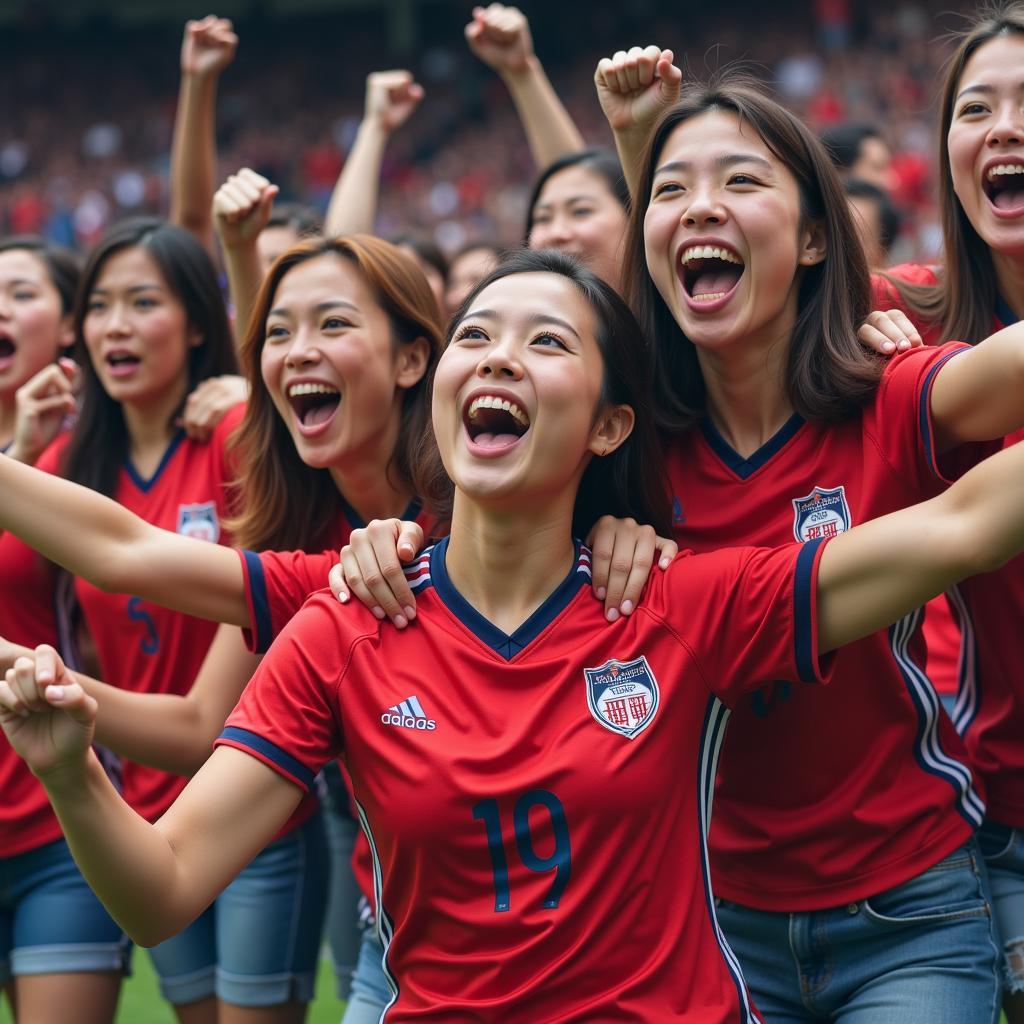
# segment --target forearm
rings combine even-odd
[[[229,290],[235,313],[234,328],[236,340],[240,343],[248,330],[255,301],[263,276],[256,244],[253,242],[243,246],[232,248],[224,247],[224,256],[228,279]]]
[[[216,76],[184,73],[182,76],[172,144],[171,173],[170,221],[190,231],[212,252],[214,248],[211,207],[215,185],[216,165],[215,110],[217,83]]]
[[[538,169],[543,169],[561,157],[584,149],[584,141],[577,127],[552,86],[539,60],[535,56],[530,58],[526,70],[502,76],[512,98],[525,132],[533,160]]]
[[[648,135],[647,128],[635,129],[614,132],[615,145],[630,196],[635,197],[639,188],[642,165]]]
[[[333,191],[326,216],[324,233],[328,237],[357,233],[372,233],[376,219],[380,173],[389,133],[374,121],[364,119]]]
[[[176,933],[203,909],[204,893],[190,899],[182,890],[174,848],[158,827],[145,821],[123,801],[105,774],[95,754],[89,751],[79,769],[67,769],[41,779],[58,817],[68,845],[87,882],[118,923],[140,944],[148,947]]]

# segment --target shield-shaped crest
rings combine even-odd
[[[645,730],[655,718],[660,701],[660,689],[646,658],[642,656],[631,661],[623,662],[613,659],[598,668],[584,668],[588,705],[593,716],[604,728],[632,739]]]
[[[799,542],[833,537],[851,528],[851,516],[843,485],[833,489],[815,487],[807,496],[792,500],[794,511],[794,535]]]
[[[193,538],[217,543],[220,535],[220,529],[215,502],[211,501],[206,503],[183,505],[179,506],[177,529],[178,533]]]

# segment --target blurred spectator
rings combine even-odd
[[[880,128],[874,125],[865,123],[844,123],[823,132],[821,137],[843,177],[870,183],[889,194],[896,184],[893,170],[893,156]]]
[[[873,270],[883,269],[891,263],[889,256],[900,229],[900,218],[887,193],[873,184],[859,179],[851,178],[843,182],[855,223],[859,232],[869,266]]]

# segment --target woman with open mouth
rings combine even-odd
[[[0,686],[2,728],[47,787],[83,872],[133,936],[152,944],[197,914],[291,814],[322,764],[340,754],[351,775],[361,817],[373,844],[380,927],[392,989],[388,1021],[762,1021],[716,924],[703,839],[727,709],[767,679],[824,683],[833,670],[826,651],[883,627],[956,578],[995,567],[1023,547],[1024,449],[998,453],[935,499],[825,540],[682,556],[652,581],[643,609],[610,623],[590,595],[588,550],[572,539],[603,515],[632,515],[666,529],[670,505],[658,486],[657,445],[637,324],[613,291],[575,262],[552,253],[524,253],[494,272],[464,303],[432,381],[433,438],[417,470],[421,492],[452,509],[450,538],[426,550],[409,572],[421,600],[416,624],[393,630],[359,605],[343,609],[328,594],[314,597],[278,638],[226,725],[217,748],[170,811],[155,825],[140,818],[115,792],[90,751],[97,705],[50,648],[18,661]]]

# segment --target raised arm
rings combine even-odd
[[[187,21],[181,51],[181,82],[172,143],[170,220],[194,234],[215,256],[211,206],[216,177],[215,109],[217,84],[220,74],[233,60],[238,41],[230,20],[210,15],[199,21]]]
[[[499,75],[509,91],[526,134],[532,157],[538,169],[543,169],[561,157],[584,149],[584,139],[553,88],[534,50],[528,20],[519,9],[494,2],[490,6],[473,8],[473,19],[465,29],[466,38],[472,52]]]
[[[183,613],[240,626],[251,626],[239,556],[233,549],[188,537],[152,526],[114,501],[89,489],[0,455],[0,530],[8,530],[50,560],[105,590],[118,593],[130,593]]]
[[[88,882],[112,915],[136,942],[149,947],[180,931],[202,911],[287,820],[301,797],[301,790],[253,757],[232,749],[217,749],[160,821],[152,825],[135,813],[114,789],[91,749],[96,706],[51,648],[40,648],[34,659],[21,659],[0,684],[0,722],[12,746],[29,764],[46,789],[72,853]]]
[[[187,695],[136,692],[75,673],[84,690],[98,702],[95,738],[100,744],[133,761],[187,777],[195,774],[211,755],[214,741],[223,728],[224,722],[259,663],[260,657],[246,650],[241,632],[234,626],[221,626]]]
[[[650,46],[645,48],[634,47],[628,51],[619,51],[611,58],[602,58],[595,71],[595,85],[602,109],[613,131],[617,150],[630,194],[635,196],[639,182],[642,159],[650,132],[661,113],[678,99],[683,73],[673,63],[673,51]]]
[[[821,651],[833,649],[888,626],[966,577],[998,569],[1024,548],[1024,444],[1016,444],[984,460],[939,496],[855,527],[832,540],[822,554],[818,580],[818,640]]]
[[[248,168],[243,168],[227,179],[214,195],[212,205],[214,226],[221,242],[228,278],[229,290],[235,313],[234,328],[236,340],[240,342],[248,328],[256,296],[263,278],[257,245],[258,237],[269,221],[273,203],[279,189],[263,176]]]
[[[385,149],[392,133],[406,121],[423,97],[423,90],[406,70],[372,72],[367,79],[364,115],[355,140],[332,194],[325,221],[324,233],[327,237],[355,233],[373,233],[376,219],[380,173]]]

